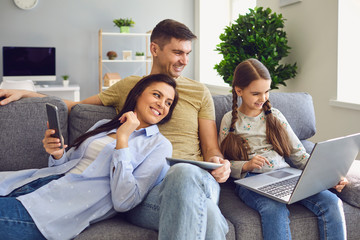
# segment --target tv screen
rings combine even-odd
[[[3,46],[3,80],[25,80],[29,79],[35,81],[56,81],[56,56],[54,47],[13,47]]]

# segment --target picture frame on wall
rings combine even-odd
[[[283,7],[297,3],[303,1],[301,0],[280,0],[280,7]]]

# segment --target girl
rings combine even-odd
[[[117,116],[111,120],[102,120],[98,122],[86,133],[78,138],[67,153],[60,147],[60,139],[50,137],[55,131],[51,129],[46,130],[43,144],[47,153],[51,154],[49,158],[49,167],[41,169],[31,169],[14,172],[6,172],[0,173],[0,196],[0,236],[5,239],[70,239],[76,236],[90,224],[113,216],[117,212],[123,212],[133,208],[143,200],[149,190],[161,182],[169,167],[164,158],[172,155],[172,147],[170,142],[160,133],[156,124],[166,123],[170,118],[178,99],[175,80],[166,75],[158,74],[148,76],[139,81],[129,93],[123,108]]]
[[[296,167],[303,169],[309,156],[301,143],[280,111],[271,107],[269,100],[268,100],[271,82],[270,74],[264,65],[255,59],[249,59],[239,64],[235,70],[232,86],[233,102],[232,110],[224,115],[221,124],[219,140],[221,150],[226,159],[232,159],[231,175],[236,178],[246,177],[280,168],[289,166],[285,161],[284,157],[289,157],[291,161]],[[276,201],[253,192],[237,185],[236,192],[243,201],[250,207],[260,213],[264,239],[291,239],[291,235],[289,223],[289,212],[285,204]],[[336,195],[326,190],[299,202],[317,215],[320,235],[320,239],[346,239],[345,221],[341,201]],[[335,187],[339,192],[346,185],[347,181],[343,180]],[[237,102],[238,96],[243,99],[239,108]]]

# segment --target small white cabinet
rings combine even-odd
[[[79,100],[80,102],[80,89],[79,85],[70,85],[66,87],[62,85],[45,85],[47,86],[41,85],[35,85],[36,91],[43,94],[53,96],[59,97],[60,98],[78,102]]]

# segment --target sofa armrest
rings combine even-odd
[[[37,97],[33,98],[24,98],[0,107],[0,171],[10,171],[33,168],[40,168],[48,166],[48,155],[44,149],[42,141],[45,131],[47,128],[46,123],[47,119],[45,103],[50,103],[57,106],[59,110],[59,114],[60,124],[65,142],[66,144],[68,139],[67,132],[67,126],[68,112],[66,104],[59,98],[55,97],[46,97],[40,98]]]
[[[348,179],[349,183],[343,190],[341,193],[336,192],[339,197],[345,202],[356,207],[360,208],[360,160],[355,160],[352,165],[346,177]]]

